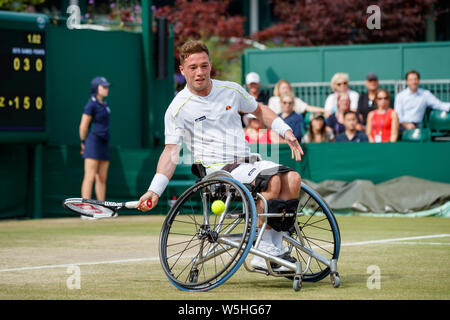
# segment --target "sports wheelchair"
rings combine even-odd
[[[248,187],[237,181],[227,171],[219,170],[207,175],[203,167],[198,181],[183,193],[169,211],[161,230],[159,245],[160,260],[165,274],[174,286],[184,291],[207,291],[217,287],[227,281],[243,264],[247,271],[279,277],[284,277],[292,281],[294,291],[300,291],[303,281],[314,282],[321,280],[330,275],[332,285],[336,288],[340,286],[340,278],[336,268],[340,249],[340,234],[338,224],[332,211],[321,197],[302,181],[297,212],[270,213],[265,198],[256,190],[250,191]],[[285,218],[294,217],[294,222],[288,231],[283,233],[283,244],[290,256],[295,258],[293,263],[260,250],[258,246],[267,227],[269,218]],[[256,255],[263,258],[267,265],[267,269],[253,268],[246,259],[250,255]],[[216,200],[223,200],[226,209],[219,215],[212,212],[211,204]],[[259,198],[264,205],[264,212],[257,214],[255,203]],[[290,271],[277,272],[273,270],[276,264]],[[257,217],[264,218],[261,228],[257,228]]]

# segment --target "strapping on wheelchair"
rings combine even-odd
[[[280,213],[282,217],[271,217],[267,219],[268,225],[277,231],[292,231],[292,229],[296,219],[297,208],[299,203],[298,199],[285,200],[277,199],[272,199],[267,201],[269,213]],[[280,165],[276,167],[262,170],[257,176],[254,184],[248,183],[242,183],[250,192],[254,200],[257,201],[257,194],[263,192],[267,189],[269,181],[276,174],[288,172],[294,170],[286,166]],[[227,164],[221,169],[231,174],[231,172],[243,163],[250,163],[255,161],[253,158],[247,157],[242,159],[237,160],[233,163]],[[206,175],[206,168],[200,163],[194,163],[191,168],[191,172],[198,177],[197,182],[203,179]],[[288,216],[285,214],[291,214]]]

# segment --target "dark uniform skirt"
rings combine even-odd
[[[83,158],[89,158],[99,160],[109,160],[109,153],[108,140],[103,139],[96,135],[91,133],[89,133],[89,134],[85,141],[85,147],[84,151]]]

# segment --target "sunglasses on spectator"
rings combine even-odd
[[[386,97],[377,97],[377,100],[389,100],[389,98],[385,96]]]
[[[295,103],[292,101],[282,101],[282,104],[287,104],[292,105]]]
[[[349,83],[347,82],[340,82],[342,83],[337,83],[337,86],[346,85]]]

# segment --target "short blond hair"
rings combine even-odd
[[[337,87],[337,83],[341,80],[346,81],[348,84],[349,80],[349,75],[346,73],[342,73],[338,72],[340,73],[335,73],[333,77],[331,78],[330,85],[331,89],[333,92],[336,91]]]
[[[202,41],[196,40],[191,40],[186,42],[185,42],[180,49],[180,64],[183,65],[184,61],[191,55],[195,53],[199,53],[204,52],[209,56],[209,51],[207,47]]]

